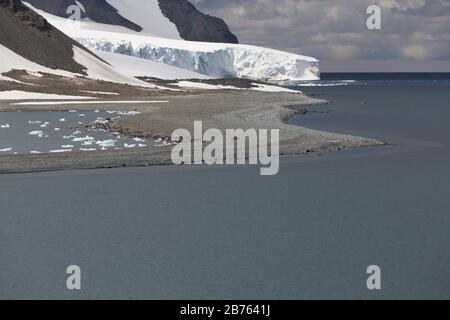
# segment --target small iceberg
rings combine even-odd
[[[113,140],[112,139],[108,140],[101,140],[96,142],[96,145],[98,145],[103,148],[112,147],[114,147],[116,142],[117,142],[117,140]]]
[[[61,150],[51,150],[48,152],[53,153],[61,153],[70,152],[73,150],[69,149],[65,149]]]
[[[75,142],[93,141],[96,139],[92,137],[91,137],[87,135],[88,136],[82,137],[78,137],[73,139],[72,141]]]
[[[40,138],[43,138],[44,136],[44,135],[43,131],[32,131],[27,134],[30,135],[36,136]]]

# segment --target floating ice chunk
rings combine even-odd
[[[31,152],[30,150],[30,154],[41,154],[41,152],[32,150]]]
[[[64,118],[59,119],[60,122],[65,122],[67,120]]]
[[[70,110],[67,112],[74,113],[79,112],[76,110]]]
[[[71,149],[65,149],[61,150],[51,150],[48,152],[53,153],[61,153],[70,152],[73,150]]]
[[[61,147],[64,149],[69,149],[74,148],[74,145],[62,145]]]
[[[10,125],[8,124],[5,124],[1,125],[1,128],[10,128]]]
[[[91,137],[87,135],[88,136],[82,137],[78,137],[73,139],[72,141],[75,142],[93,141],[96,139],[92,137]]]
[[[135,137],[134,139],[133,137],[133,141],[138,142],[144,142],[147,140],[137,137]]]
[[[80,114],[77,116],[81,117],[85,117],[85,114]]]
[[[95,119],[94,124],[107,124],[108,122],[109,121],[101,118],[96,120]]]
[[[118,141],[116,140],[111,139],[107,140],[102,140],[96,141],[96,144],[103,148],[112,147],[114,147],[116,142]]]
[[[28,121],[29,124],[40,124],[43,122],[39,121]]]
[[[139,148],[143,148],[148,147],[146,146],[148,145],[139,143],[138,146]]]
[[[96,151],[96,149],[94,148],[80,148],[80,151]]]
[[[95,142],[93,141],[84,141],[81,145],[85,146],[89,146],[93,144]]]
[[[43,128],[47,127],[50,123],[49,122],[45,122],[39,126],[42,128]]]
[[[43,131],[32,131],[27,134],[32,135],[39,137],[40,138],[44,137],[44,135]]]
[[[135,148],[136,146],[136,144],[130,144],[124,143],[124,148]]]
[[[71,134],[73,135],[78,135],[82,133],[80,130],[76,130],[76,131]]]
[[[58,128],[54,128],[54,131],[60,131],[62,129]]]
[[[9,147],[11,148],[8,148],[0,149],[0,152],[8,152],[13,150],[13,148]]]
[[[124,115],[137,115],[141,113],[142,112],[134,111],[105,111],[109,114],[115,114],[123,116]]]

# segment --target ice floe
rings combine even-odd
[[[49,137],[45,135],[43,131],[32,131],[27,134],[30,135],[31,135],[39,137],[40,138],[47,137]]]
[[[69,149],[62,149],[60,150],[50,150],[49,153],[61,153],[70,152],[73,150]]]
[[[117,141],[117,140],[110,139],[108,140],[104,140],[96,141],[96,143],[94,144],[98,145],[103,148],[112,147],[114,147]]]
[[[96,139],[92,137],[87,135],[88,136],[82,137],[77,137],[73,138],[73,140],[71,141],[76,142],[92,141],[93,141],[97,140]]]

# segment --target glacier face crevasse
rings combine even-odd
[[[112,42],[108,40],[93,38],[76,38],[76,40],[89,49],[124,54],[160,62],[186,69],[217,78],[235,77],[264,80],[316,80],[320,78],[319,67],[319,62],[314,59],[280,51],[258,47],[241,45],[227,46],[209,51],[167,47],[159,46],[148,43],[135,43],[127,41]]]

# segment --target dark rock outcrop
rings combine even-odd
[[[80,45],[52,26],[42,17],[26,7],[20,0],[0,0],[0,45],[4,46],[25,58],[38,64],[54,69],[59,69],[77,73],[84,73],[84,67],[73,60],[73,45],[83,48]]]
[[[101,23],[117,25],[125,27],[139,32],[143,28],[121,16],[115,8],[110,5],[104,0],[78,0],[86,8],[87,15],[82,12],[82,18],[88,17],[94,21]],[[37,8],[49,13],[62,17],[68,17],[67,8],[70,6],[75,4],[75,0],[27,0],[27,2]]]
[[[185,40],[208,42],[239,43],[237,37],[231,33],[225,22],[219,18],[204,14],[196,9],[188,0],[158,0],[162,13],[176,26],[181,38]],[[127,19],[120,15],[116,9],[108,4],[106,0],[77,0],[85,7],[87,14],[83,14],[82,17],[88,17],[96,22],[123,26],[139,32],[142,31],[142,27]],[[49,13],[63,17],[68,17],[67,8],[71,5],[75,4],[75,0],[26,0],[33,6]]]
[[[182,38],[186,40],[196,41],[211,42],[234,43],[238,43],[237,37],[233,34],[230,31],[223,19],[204,14],[196,9],[188,0],[159,0],[160,7],[162,12],[171,22],[175,24]]]

